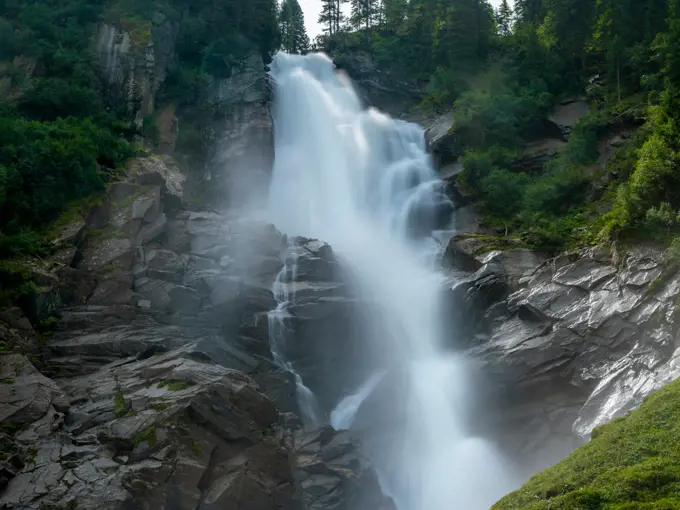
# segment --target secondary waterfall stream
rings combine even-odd
[[[351,427],[365,399],[393,374],[402,382],[399,398],[406,412],[383,411],[378,429],[365,428],[361,437],[378,470],[384,490],[395,499],[399,510],[484,510],[511,488],[504,460],[491,443],[470,433],[470,411],[475,389],[462,356],[442,351],[441,289],[443,281],[434,264],[436,249],[431,233],[447,203],[426,149],[423,130],[417,125],[393,119],[374,110],[363,107],[349,80],[337,73],[332,61],[322,54],[292,55],[280,53],[275,57],[271,71],[276,84],[276,100],[273,113],[276,136],[276,157],[269,201],[271,221],[285,234],[319,239],[328,242],[354,276],[358,292],[383,310],[370,326],[389,347],[371,375],[351,393],[338,401],[330,419],[335,427]],[[271,315],[273,335],[278,335],[276,314],[284,314],[287,301],[294,298],[278,289],[279,309]],[[297,382],[303,410],[313,401],[302,381]]]

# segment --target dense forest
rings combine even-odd
[[[341,66],[356,51],[368,52],[376,65],[427,84],[421,108],[435,112],[451,111],[455,122],[452,155],[464,164],[459,186],[476,201],[488,224],[528,245],[554,250],[588,243],[647,235],[670,241],[680,222],[677,180],[680,83],[680,12],[677,0],[519,0],[512,6],[505,0],[496,11],[484,0],[321,0],[324,34],[311,44],[304,30],[304,16],[297,0],[187,1],[1,0],[0,5],[0,68],[4,85],[0,105],[0,253],[40,250],[40,231],[50,225],[69,202],[102,189],[121,164],[134,153],[147,124],[133,121],[121,103],[105,93],[91,42],[96,25],[104,21],[127,28],[140,48],[149,43],[155,28],[151,20],[159,11],[168,19],[181,20],[177,46],[179,64],[172,69],[160,94],[187,107],[196,103],[206,75],[225,77],[244,54],[256,47],[267,60],[278,49],[299,53],[318,48],[330,52]],[[541,136],[545,118],[561,99],[586,96],[592,110],[570,133],[566,148],[540,172],[523,168],[518,159],[527,143]],[[598,163],[598,142],[624,128],[634,133],[602,168]],[[189,128],[180,133],[178,150],[205,150]]]

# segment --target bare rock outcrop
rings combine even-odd
[[[286,261],[295,256],[298,270],[292,277],[302,290],[291,325],[302,337],[301,345],[311,346],[325,316],[345,317],[347,307],[330,299],[333,287],[342,288],[338,265],[328,244],[306,239],[290,242],[269,223],[229,218],[215,212],[183,210],[183,178],[169,158],[153,156],[131,162],[127,178],[110,186],[108,193],[83,215],[60,224],[54,243],[58,259],[32,263],[27,271],[38,285],[36,302],[30,306],[39,334],[18,307],[0,312],[0,391],[1,407],[0,507],[9,509],[98,508],[300,510],[322,508],[350,509],[359,500],[373,507],[392,510],[390,500],[382,495],[373,470],[347,432],[301,430],[298,424],[295,379],[271,354],[269,313],[278,305],[271,289]]]
[[[522,250],[512,250],[499,261],[496,253],[478,258],[483,267],[462,280],[458,279],[451,291],[451,308],[466,328],[466,343],[456,338],[455,344],[481,363],[482,370],[494,380],[498,388],[498,407],[503,410],[496,416],[506,437],[503,443],[514,446],[516,458],[539,458],[545,453],[540,468],[559,458],[588,436],[593,428],[637,407],[644,397],[680,375],[676,337],[678,329],[676,300],[680,294],[680,274],[665,264],[663,252],[653,246],[638,246],[618,255],[597,247],[559,256],[541,263],[539,258],[516,257]]]

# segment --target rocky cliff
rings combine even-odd
[[[269,345],[268,314],[276,305],[271,289],[287,255],[287,241],[272,225],[228,218],[217,213],[185,210],[181,175],[168,156],[151,156],[131,161],[125,180],[112,185],[103,201],[62,223],[55,234],[56,258],[26,268],[41,285],[30,307],[36,314],[37,332],[19,308],[2,311],[0,333],[4,353],[0,353],[3,447],[0,506],[4,508],[157,508],[309,509],[348,508],[359,503],[387,509],[392,504],[380,494],[375,475],[347,432],[302,430],[296,415],[295,384],[290,374],[274,362]],[[298,275],[298,284],[312,288],[334,273],[327,246],[302,239],[297,248],[304,271]],[[322,298],[312,293],[300,308],[321,306]],[[297,312],[293,318],[301,329],[315,318]]]
[[[168,83],[169,75],[181,73],[176,47],[181,24],[159,11],[154,13],[149,24],[141,29],[119,24],[103,24],[99,26],[95,45],[107,96],[110,102],[124,105],[128,117],[141,129],[153,132],[153,137],[147,132],[146,141],[157,152],[174,156],[196,186],[188,186],[199,202],[226,203],[242,206],[253,196],[262,194],[273,159],[272,124],[268,109],[271,94],[264,61],[258,49],[252,46],[228,71],[228,78],[201,72],[195,88],[181,91],[187,98],[171,94],[167,90],[175,85]],[[140,41],[139,30],[149,33]],[[198,158],[189,159],[186,153],[196,153]],[[145,121],[153,125],[145,128]]]
[[[676,269],[667,265],[662,250],[654,246],[614,247],[610,250],[591,248],[549,259],[523,248],[475,254],[473,237],[452,239],[446,257],[450,264],[467,275],[455,279],[450,291],[452,320],[463,334],[451,337],[453,348],[463,350],[480,363],[482,372],[494,382],[496,411],[489,429],[496,429],[515,460],[527,463],[530,473],[559,459],[587,438],[594,428],[636,408],[646,396],[679,376],[677,358],[677,300],[680,293],[680,276]]]

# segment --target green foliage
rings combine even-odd
[[[113,399],[114,403],[115,410],[115,414],[117,418],[123,417],[127,411],[127,404],[124,397],[122,391],[118,390],[114,395]]]
[[[167,389],[171,391],[181,391],[186,389],[194,385],[192,382],[184,380],[172,380],[167,382]]]
[[[535,476],[519,490],[507,496],[493,506],[493,510],[594,509],[630,510],[635,509],[670,509],[680,507],[680,460],[678,456],[680,432],[680,381],[675,381],[646,399],[640,408],[626,417],[619,418],[594,430],[590,442],[582,446],[558,464]]]
[[[281,34],[281,46],[283,50],[289,53],[302,53],[309,49],[310,42],[306,32],[303,12],[298,0],[284,0],[282,3],[279,16],[279,23]]]
[[[156,446],[157,442],[157,433],[156,426],[152,425],[138,433],[135,438],[135,442],[137,445],[146,443],[150,447]]]
[[[37,287],[32,280],[32,269],[20,262],[8,260],[0,261],[0,307],[12,306],[14,304],[18,305],[25,309],[29,309],[32,299],[36,293]]]
[[[202,453],[202,450],[199,442],[194,440],[192,443],[192,450],[195,456],[200,457],[201,457]]]
[[[33,251],[37,249],[38,237],[31,231],[45,228],[60,215],[70,201],[87,196],[103,188],[108,176],[99,165],[118,166],[133,153],[131,146],[110,131],[97,125],[90,120],[80,120],[73,118],[61,119],[51,122],[28,121],[21,117],[0,117],[0,246],[0,252]]]
[[[675,236],[672,240],[666,252],[666,259],[672,266],[676,267],[680,267],[680,236]]]
[[[572,243],[580,242],[591,243],[591,236],[582,230],[587,223],[583,213],[591,183],[588,166],[597,158],[596,139],[603,122],[597,114],[585,118],[575,127],[563,152],[548,165],[543,174],[531,176],[516,167],[517,153],[509,149],[493,146],[485,150],[470,150],[462,157],[463,171],[459,179],[460,184],[477,199],[490,224],[521,231],[523,240],[526,244],[549,251],[556,251]]]
[[[485,149],[495,145],[514,149],[521,145],[524,136],[536,130],[553,102],[549,94],[536,93],[517,85],[502,69],[502,65],[494,65],[472,81],[470,90],[462,94],[454,104],[454,130],[457,137],[457,149],[461,153],[471,149]]]

